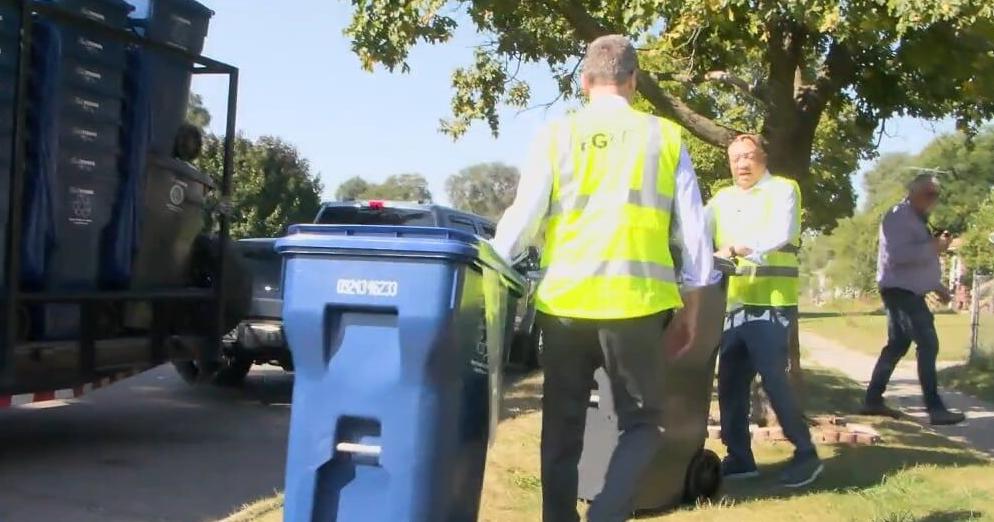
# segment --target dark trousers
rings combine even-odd
[[[926,408],[930,410],[945,409],[938,392],[936,366],[939,345],[932,312],[928,308],[925,298],[907,290],[890,288],[881,290],[882,299],[885,306],[888,320],[888,342],[882,350],[873,372],[866,396],[866,402],[871,405],[883,403],[882,397],[890,378],[898,363],[908,351],[912,342],[916,343],[918,375]]]
[[[795,457],[808,457],[816,454],[809,430],[787,375],[790,322],[796,319],[796,309],[750,308],[729,314],[720,347],[718,392],[721,423],[721,438],[727,449],[729,458],[744,467],[755,467],[749,430],[750,392],[751,384],[758,373],[767,396],[787,439],[795,446]]]
[[[621,320],[582,320],[542,315],[538,317],[544,338],[543,367],[545,372],[541,445],[543,522],[577,522],[578,464],[582,454],[586,415],[596,370],[602,366],[609,379],[621,433],[606,474],[604,488],[589,508],[588,519],[593,522],[622,522],[630,516],[639,482],[663,442],[662,407],[663,398],[661,377],[664,360],[663,334],[671,316],[668,312],[646,317]]]

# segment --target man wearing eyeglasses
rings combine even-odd
[[[824,469],[811,438],[810,432],[788,379],[789,330],[797,318],[798,290],[798,253],[800,245],[800,192],[796,181],[770,174],[761,138],[754,135],[740,135],[727,148],[734,185],[718,192],[706,206],[718,256],[736,259],[737,274],[729,279],[727,292],[728,310],[720,348],[718,387],[722,440],[729,452],[722,464],[723,477],[730,479],[755,477],[758,472],[752,451],[749,430],[750,387],[758,373],[785,435],[795,447],[794,457],[780,476],[785,487],[802,487],[816,480]]]
[[[938,392],[936,363],[939,347],[933,316],[924,297],[933,292],[945,303],[951,299],[949,292],[942,284],[939,256],[948,249],[951,239],[949,233],[931,234],[927,218],[936,206],[940,193],[940,184],[933,175],[918,175],[909,185],[907,198],[884,215],[879,234],[878,269],[877,280],[888,317],[888,340],[875,366],[866,395],[862,414],[897,417],[900,413],[884,404],[883,394],[896,366],[909,349],[913,340],[916,345],[918,374],[925,405],[933,425],[957,424],[965,420],[964,414],[947,410]]]

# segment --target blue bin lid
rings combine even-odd
[[[458,230],[434,227],[391,226],[375,225],[294,225],[289,228],[289,235],[276,241],[276,251],[281,254],[354,255],[358,254],[371,256],[444,259],[461,263],[487,267],[500,273],[506,284],[516,295],[522,295],[525,280],[495,252],[488,242],[477,236]]]
[[[133,12],[135,7],[132,3],[125,0],[95,0],[100,2],[124,9],[129,13]],[[57,4],[63,3],[59,0],[39,0],[46,3]]]
[[[213,10],[194,0],[172,0],[167,2],[166,0],[124,0],[131,5],[133,9],[131,17],[137,19],[147,19],[152,9],[152,4],[165,4],[170,3],[175,5],[179,5],[183,9],[199,11],[206,17],[212,17],[215,13]],[[164,5],[163,8],[168,8]]]

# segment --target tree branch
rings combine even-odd
[[[696,85],[707,82],[718,83],[732,87],[767,106],[768,102],[765,96],[765,92],[762,86],[758,84],[751,84],[743,79],[725,71],[716,70],[706,73],[702,76],[695,76],[684,73],[670,73],[648,72],[657,82],[676,82],[687,85]]]
[[[736,88],[745,94],[765,104],[767,103],[764,90],[759,84],[750,84],[745,80],[725,71],[712,71],[704,74],[704,80],[728,85]]]
[[[856,70],[851,54],[845,46],[838,41],[834,41],[830,46],[824,63],[819,70],[813,85],[805,89],[805,99],[800,105],[801,110],[806,113],[820,115],[830,99],[846,85],[853,81]]]
[[[637,83],[639,92],[664,116],[672,119],[685,128],[695,136],[711,145],[723,147],[728,145],[735,137],[742,132],[720,124],[696,112],[679,99],[668,94],[646,73],[639,71]]]
[[[696,112],[681,100],[665,92],[650,74],[639,70],[637,80],[638,90],[654,107],[663,116],[674,120],[698,138],[714,146],[726,146],[740,132],[720,124],[709,118]],[[597,38],[615,32],[621,33],[625,31],[613,31],[600,23],[577,0],[555,0],[550,4],[560,12],[582,40],[589,43]]]
[[[564,92],[560,88],[559,94],[551,102],[541,103],[521,110],[516,114],[519,115],[540,108],[549,109],[565,97]],[[575,82],[575,76],[582,62],[579,59],[572,69],[572,70],[566,77],[570,79],[571,82]]]

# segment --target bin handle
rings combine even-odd
[[[382,449],[380,445],[372,445],[347,442],[341,442],[335,445],[336,452],[353,454],[366,457],[376,458],[380,457]]]

